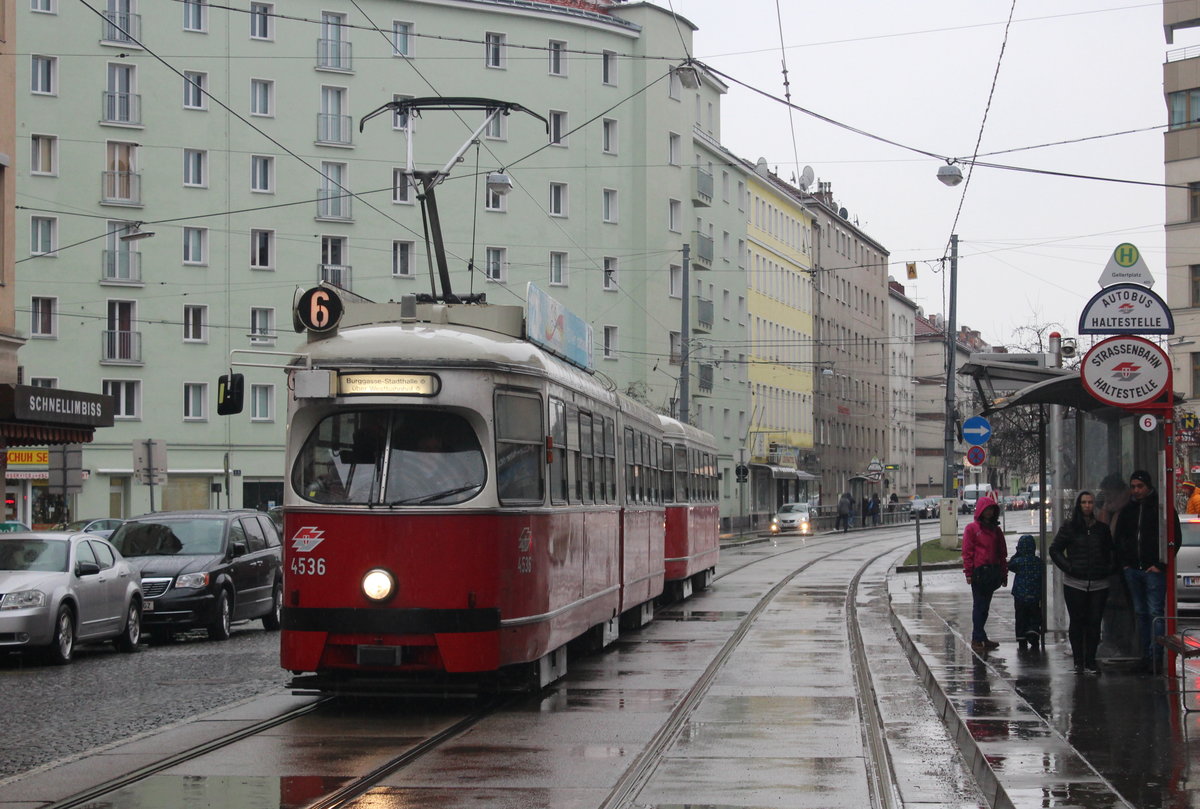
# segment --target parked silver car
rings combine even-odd
[[[0,534],[0,636],[0,649],[44,648],[53,664],[66,664],[72,660],[77,643],[111,639],[121,652],[135,652],[141,635],[142,594],[139,576],[125,559],[104,539],[88,533],[29,532]]]
[[[97,518],[80,520],[55,526],[55,530],[60,530],[70,532],[85,532],[108,538],[116,528],[123,524],[124,520],[117,518]]]

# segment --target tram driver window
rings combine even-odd
[[[541,400],[535,395],[500,392],[495,396],[496,461],[497,493],[501,503],[540,503],[543,499],[543,462],[544,435]]]

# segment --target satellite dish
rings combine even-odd
[[[811,166],[805,166],[801,174],[799,182],[799,186],[802,191],[807,191],[815,178],[815,173]]]
[[[839,216],[845,220],[849,220],[849,212],[845,207],[841,207],[838,212]]]
[[[769,178],[770,171],[766,160],[761,156],[756,163],[755,171],[760,177]]]

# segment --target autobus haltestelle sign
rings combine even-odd
[[[1172,379],[1170,360],[1158,346],[1145,339],[1130,335],[1120,335],[1100,342],[1085,355],[1080,369],[1083,386],[1093,397],[1108,404],[1125,407],[1142,405],[1153,401],[1169,389]]]

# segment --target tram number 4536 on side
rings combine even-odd
[[[321,576],[325,575],[326,569],[325,558],[305,557],[293,557],[289,568],[289,572],[295,575],[306,576],[316,575]]]

